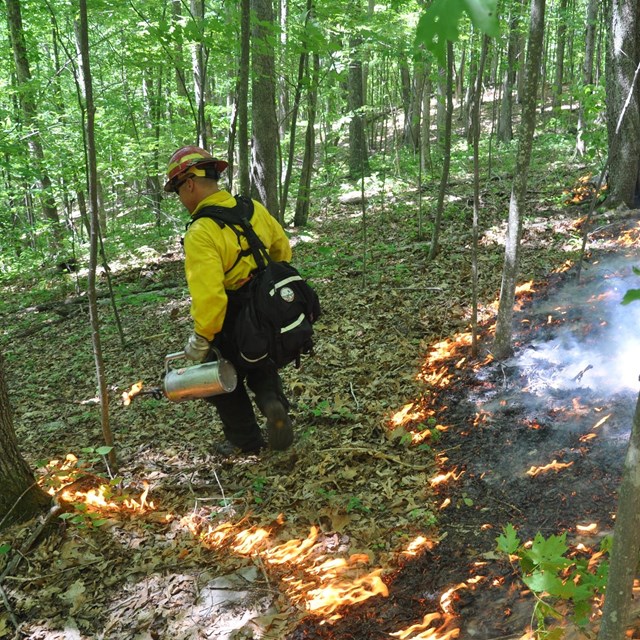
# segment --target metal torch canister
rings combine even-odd
[[[236,371],[232,363],[222,358],[220,353],[216,350],[218,360],[176,369],[169,369],[169,362],[186,357],[184,351],[166,355],[165,360],[164,394],[170,401],[179,402],[232,392],[237,386],[237,376]]]

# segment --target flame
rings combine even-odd
[[[438,613],[427,613],[424,617],[421,623],[414,624],[403,630],[389,633],[389,636],[398,638],[400,640],[405,640],[409,638],[412,640],[447,640],[458,637],[460,629],[454,629],[444,632],[444,627],[448,625],[449,619]],[[437,627],[431,627],[432,623],[439,621],[444,618],[444,623]],[[412,635],[417,632],[417,635]]]
[[[636,246],[640,238],[640,229],[636,228],[625,231],[618,238],[618,243],[623,246]]]
[[[104,484],[86,491],[71,489],[63,489],[59,495],[62,500],[72,503],[83,503],[97,510],[112,511],[127,511],[144,513],[150,511],[155,510],[156,507],[152,501],[147,502],[147,498],[150,488],[146,480],[143,484],[144,490],[139,499],[127,498],[119,502],[107,498],[112,489],[108,484]]]
[[[324,616],[329,616],[327,621],[334,621],[343,616],[335,613],[336,609],[344,605],[351,605],[368,599],[376,595],[388,596],[390,592],[380,576],[382,569],[377,569],[367,575],[352,581],[335,582],[327,586],[310,590],[302,595],[306,601],[306,609],[313,613],[320,613]]]
[[[416,403],[412,402],[405,405],[397,412],[392,416],[391,421],[394,427],[401,426],[411,421],[420,421],[425,418],[425,414],[423,410],[417,408]]]
[[[601,426],[610,418],[612,414],[608,414],[597,422],[592,429],[594,430],[599,428]]]
[[[301,562],[307,559],[311,553],[318,538],[319,530],[315,526],[311,528],[310,533],[304,541],[293,539],[265,552],[265,559],[271,564],[283,564],[287,562],[291,562],[295,560]]]
[[[271,532],[261,528],[249,528],[238,532],[235,526],[227,522],[215,527],[210,526],[205,532],[199,531],[200,523],[194,516],[188,516],[181,521],[209,548],[222,549],[227,547],[233,552],[242,556],[256,556],[279,572],[289,571],[281,577],[285,593],[294,604],[298,604],[313,614],[325,616],[328,621],[335,621],[342,616],[335,611],[340,607],[363,601],[376,595],[388,596],[388,590],[381,577],[382,569],[376,569],[365,575],[360,575],[362,565],[370,562],[366,554],[352,554],[348,559],[320,555],[319,529],[313,526],[305,540],[294,539],[269,548],[271,542]]]
[[[534,284],[532,280],[531,280],[516,287],[515,292],[516,296],[525,293],[531,293],[535,291]]]
[[[249,555],[254,552],[256,547],[266,540],[267,540],[270,534],[264,529],[259,528],[253,531],[251,530],[246,530],[242,531],[235,536],[235,544],[232,545],[232,550],[241,555]]]
[[[581,533],[593,533],[597,532],[598,528],[598,527],[597,523],[589,523],[591,524],[583,525],[578,525],[576,526],[576,530]]]
[[[451,479],[456,481],[462,476],[464,472],[460,472],[460,473],[456,475],[454,470],[452,471],[434,476],[430,481],[431,486],[436,486],[445,482]]]
[[[406,549],[402,553],[403,555],[410,556],[416,556],[421,551],[426,548],[426,549],[431,550],[433,547],[433,542],[429,540],[423,536],[417,536],[414,540],[410,542]]]
[[[131,386],[130,390],[122,393],[122,401],[124,406],[130,405],[131,401],[134,397],[140,393],[143,387],[143,381],[138,381]]]
[[[555,459],[550,463],[541,467],[531,466],[530,469],[526,472],[530,477],[535,477],[540,474],[551,470],[558,471],[565,469],[573,465],[573,462],[565,463],[558,463]]]
[[[455,593],[459,590],[468,588],[467,584],[463,582],[452,587],[443,593],[440,599],[440,603],[442,610],[446,613],[453,614],[453,597]]]

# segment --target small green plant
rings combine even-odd
[[[556,601],[569,601],[573,607],[572,621],[578,626],[584,626],[588,621],[592,598],[598,593],[602,593],[606,585],[608,570],[608,562],[599,562],[593,572],[589,568],[589,559],[567,554],[569,548],[566,542],[566,532],[560,535],[552,535],[545,539],[539,531],[530,545],[522,543],[513,525],[508,524],[501,535],[496,539],[498,551],[516,557],[522,574],[522,580],[532,592],[536,599],[533,616],[536,622],[536,638],[550,640],[563,636],[560,629],[549,630],[546,623],[547,618],[564,619],[553,605]],[[608,551],[610,546],[610,538],[605,538],[601,544],[601,551]]]
[[[253,498],[255,504],[261,504],[265,501],[262,495],[267,484],[267,478],[263,476],[259,476],[254,479],[252,484],[252,488],[254,493]]]
[[[327,400],[322,400],[314,407],[310,409],[311,413],[316,417],[321,417],[328,418],[332,420],[337,420],[345,418],[350,419],[354,418],[354,417],[350,410],[344,405],[336,403],[332,404]]]
[[[351,496],[347,504],[346,508],[346,512],[350,513],[354,511],[358,511],[364,513],[370,512],[370,508],[363,504],[360,498],[356,496]]]
[[[88,529],[100,527],[106,523],[108,519],[104,518],[98,513],[88,510],[86,503],[73,503],[73,511],[62,513],[59,517],[63,520],[67,521],[82,529]]]
[[[433,526],[438,521],[435,515],[430,509],[424,508],[413,508],[408,514],[409,518],[414,521],[418,522],[418,521],[427,526]]]

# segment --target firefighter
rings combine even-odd
[[[205,400],[215,405],[222,423],[225,441],[214,446],[218,454],[229,455],[238,452],[257,453],[267,445],[276,450],[285,450],[293,441],[292,423],[288,413],[289,404],[283,392],[282,381],[275,366],[268,363],[257,369],[245,370],[239,361],[234,335],[236,321],[242,302],[242,286],[247,283],[257,266],[252,252],[243,252],[238,235],[227,226],[222,227],[212,219],[201,217],[190,225],[184,239],[186,279],[191,297],[191,315],[194,328],[183,350],[188,358],[196,362],[215,360],[214,347],[237,368],[238,384],[234,392],[213,396]],[[229,165],[198,146],[186,146],[177,150],[170,159],[164,191],[176,194],[192,216],[205,206],[235,207],[236,199],[218,184],[222,173]],[[282,227],[261,203],[253,200],[254,208],[251,224],[274,261],[290,261],[292,252],[289,241]],[[266,442],[257,420],[247,388],[253,392],[256,405],[266,419]]]

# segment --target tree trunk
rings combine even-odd
[[[473,146],[474,186],[472,235],[473,239],[472,248],[472,356],[477,358],[478,352],[477,342],[478,326],[478,258],[480,195],[479,160],[480,115],[482,100],[482,83],[490,37],[482,35],[482,45],[478,67],[475,91],[474,90],[475,100],[471,110],[471,133]]]
[[[420,127],[422,116],[423,99],[427,78],[427,74],[423,57],[417,56],[414,66],[414,74],[411,93],[410,91],[410,101],[405,122],[404,142],[411,147],[414,151],[418,151],[420,140]]]
[[[421,170],[424,172],[432,170],[431,147],[431,106],[432,84],[430,69],[430,63],[425,62],[424,77],[424,85],[422,93],[421,107],[422,111],[420,134],[419,136],[421,148]]]
[[[305,138],[305,146],[294,219],[294,224],[299,227],[307,224],[309,213],[311,183],[315,154],[315,124],[317,109],[318,88],[320,75],[320,56],[314,52],[313,57],[313,66],[310,86],[308,96],[307,119],[307,126]]]
[[[285,141],[288,130],[291,126],[290,119],[290,113],[291,109],[290,100],[290,81],[286,72],[277,76],[277,92],[278,98],[276,102],[280,139]],[[281,51],[287,51],[287,41],[289,37],[288,21],[289,15],[289,7],[288,0],[279,0],[276,6],[278,7],[278,15],[280,39],[279,39]]]
[[[278,203],[278,154],[279,141],[275,99],[276,92],[275,75],[275,56],[272,42],[273,30],[273,11],[272,0],[252,0],[252,7],[256,22],[253,28],[253,35],[251,40],[253,76],[252,89],[252,110],[253,134],[251,175],[253,192],[263,203],[274,217],[278,217],[280,211]]]
[[[559,110],[561,106],[563,88],[564,72],[564,63],[566,43],[567,25],[567,0],[560,0],[560,4],[558,10],[558,26],[556,34],[556,58],[553,101],[552,104],[554,110]]]
[[[15,433],[4,374],[4,361],[0,352],[0,452],[0,485],[2,489],[0,493],[0,531],[10,525],[25,521],[35,516],[49,506],[50,498],[37,484],[31,470],[19,452]]]
[[[436,257],[439,247],[439,236],[444,207],[444,200],[448,183],[451,154],[451,138],[453,107],[453,59],[454,57],[452,41],[447,41],[446,72],[446,110],[444,140],[444,151],[443,166],[438,197],[436,213],[430,249],[428,256],[430,260]]]
[[[240,194],[250,195],[249,144],[248,129],[249,125],[248,116],[248,97],[250,66],[250,17],[251,11],[250,0],[240,0],[241,11],[240,34],[241,45],[237,89],[238,141],[238,169],[240,188]],[[232,160],[231,149],[229,155]]]
[[[631,606],[633,585],[636,574],[640,552],[640,394],[636,406],[634,418],[623,471],[623,476],[618,492],[618,501],[608,579],[605,595],[601,627],[598,636],[598,640],[619,640],[625,636]]]
[[[504,263],[498,313],[493,350],[494,357],[500,359],[505,358],[511,354],[512,323],[515,294],[519,265],[520,242],[522,229],[522,218],[526,200],[527,180],[535,129],[536,103],[544,29],[545,0],[531,0],[528,50],[526,65],[526,77],[523,100],[521,121],[518,130],[518,146],[515,171],[510,201]]]
[[[45,168],[44,154],[39,132],[37,126],[37,102],[38,98],[35,94],[32,80],[23,30],[20,0],[6,0],[9,31],[14,60],[21,107],[24,116],[25,134],[30,150],[32,159],[36,166],[41,192],[41,204],[44,217],[51,223],[55,247],[61,242],[62,232],[58,212],[52,193],[52,186],[50,178]]]
[[[313,7],[313,0],[307,0],[302,47],[302,51],[299,58],[298,73],[295,89],[293,107],[290,120],[289,148],[284,181],[283,179],[280,219],[284,220],[285,215],[292,172],[295,159],[295,147],[297,123],[305,71],[307,67],[308,52],[307,28]]]
[[[194,81],[194,90],[197,114],[196,129],[196,134],[199,146],[206,149],[207,147],[207,129],[205,117],[206,87],[206,66],[207,52],[203,44],[204,0],[191,0],[191,10],[192,18],[196,23],[199,36],[198,41],[193,44],[192,51],[192,66]]]
[[[576,151],[579,156],[583,156],[586,151],[583,135],[585,128],[584,101],[585,93],[594,82],[594,58],[595,46],[596,24],[597,15],[599,4],[599,0],[589,0],[587,11],[585,38],[585,52],[582,70],[582,90],[583,94],[580,99],[578,117],[576,145]]]
[[[609,175],[609,207],[623,203],[632,208],[638,188],[640,144],[640,113],[638,105],[638,90],[634,87],[624,118],[620,124],[619,134],[615,135],[619,117],[631,89],[638,60],[638,0],[617,0],[612,3],[610,19],[610,35],[607,53],[606,78],[607,127],[608,131],[608,148],[610,168]]]
[[[188,93],[185,80],[184,57],[182,43],[180,40],[176,40],[174,46],[173,57],[175,81],[176,88],[178,96],[186,97]],[[172,0],[172,9],[174,21],[178,22],[181,18],[182,12],[182,5],[181,0]]]
[[[92,332],[93,347],[97,378],[97,382],[101,411],[101,421],[104,440],[106,445],[110,446],[114,444],[109,420],[108,395],[102,352],[96,293],[96,270],[98,254],[99,221],[98,212],[98,186],[95,135],[95,107],[93,99],[89,52],[87,11],[86,0],[79,0],[79,47],[82,59],[83,82],[86,105],[86,134],[88,173],[90,220],[90,254],[88,284],[88,291],[89,309]],[[109,454],[109,460],[114,471],[116,466],[115,452],[112,448]]]
[[[369,174],[369,165],[366,135],[366,120],[363,109],[365,103],[364,96],[362,55],[360,50],[362,41],[360,36],[352,36],[349,41],[350,55],[348,79],[348,105],[351,118],[349,128],[349,171],[351,178],[357,178]],[[359,10],[352,5],[354,12]]]
[[[502,97],[500,105],[500,110],[498,119],[497,138],[499,142],[508,143],[513,139],[513,130],[512,126],[513,112],[513,87],[516,76],[516,62],[518,32],[520,16],[520,4],[511,6],[511,14],[509,22],[509,34],[507,48],[507,62],[503,78]]]

